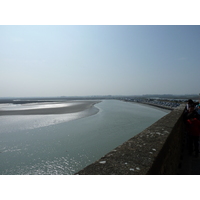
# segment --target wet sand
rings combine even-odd
[[[0,116],[11,115],[41,115],[58,114],[63,114],[80,112],[90,108],[96,104],[100,102],[101,101],[71,101],[69,102],[64,102],[62,103],[71,103],[73,104],[68,106],[62,107],[42,108],[33,109],[19,110],[0,110]],[[61,103],[63,102],[59,102],[59,103],[63,104]],[[58,103],[57,101],[56,103]]]

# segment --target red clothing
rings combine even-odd
[[[196,136],[200,136],[200,121],[198,119],[194,118],[195,119],[188,119],[186,123],[186,127],[187,131],[190,135]]]

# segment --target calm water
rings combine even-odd
[[[112,100],[107,100],[95,105],[96,108],[94,108],[78,113],[72,114],[54,115],[42,116],[44,115],[28,116],[0,116],[0,174],[73,174],[88,165],[92,163],[113,149],[143,130],[168,113],[162,110],[156,109],[138,104],[124,102]],[[97,107],[99,111],[97,114]]]

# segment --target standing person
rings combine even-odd
[[[200,125],[199,116],[197,112],[195,111],[195,107],[194,103],[193,105],[191,104],[188,109],[189,109],[187,114],[185,115],[186,129],[188,136],[188,147],[189,153],[191,156],[194,150],[195,152],[195,156],[198,157],[199,155],[199,143],[200,129]]]
[[[184,117],[184,121],[188,119],[189,117],[193,116],[198,119],[200,120],[200,115],[197,111],[197,109],[195,109],[195,103],[191,100],[192,101],[188,100],[188,103],[185,108]]]
[[[196,107],[197,112],[200,116],[200,102]]]
[[[186,111],[190,110],[189,109],[189,106],[192,105],[194,105],[194,103],[192,99],[189,99],[186,105],[185,110]]]

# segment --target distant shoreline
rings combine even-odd
[[[126,102],[138,104],[144,105],[152,107],[156,108],[154,107],[161,109],[162,109],[166,110],[171,111],[175,109],[170,107],[157,105],[156,104],[144,103],[138,102],[124,101]]]
[[[73,104],[69,106],[61,107],[47,108],[43,108],[20,110],[1,110],[0,108],[0,116],[11,115],[42,115],[59,114],[63,114],[80,112],[90,108],[96,104],[102,102],[100,101],[75,101],[78,104]],[[66,102],[57,102],[58,103],[70,103],[75,102],[73,101],[70,101]],[[46,103],[50,103],[50,102],[47,101]],[[40,102],[34,102],[37,103],[42,103]],[[51,103],[55,103],[55,102],[51,102]]]
[[[145,103],[141,103],[139,104],[150,106],[155,107],[166,110],[170,110],[171,111],[175,109],[170,107],[157,105],[155,104]]]

